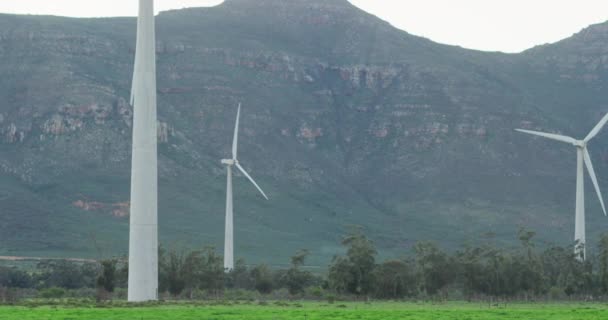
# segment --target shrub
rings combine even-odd
[[[315,287],[309,287],[307,290],[307,295],[317,298],[319,298],[323,297],[324,292],[323,288],[317,286]]]
[[[64,297],[66,293],[66,290],[62,288],[56,287],[50,287],[52,288],[42,289],[39,293],[39,297],[46,299],[58,299]]]
[[[557,300],[564,299],[566,296],[566,294],[563,288],[557,287],[551,287],[549,290],[548,294],[551,300]]]

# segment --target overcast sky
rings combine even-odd
[[[519,52],[539,44],[554,42],[572,35],[588,25],[608,20],[608,0],[373,0],[349,0],[355,5],[388,21],[395,26],[410,33],[426,37],[437,42],[458,45],[468,48],[490,51]],[[137,11],[137,0],[0,0],[0,12],[7,13],[34,14],[48,14],[77,17],[120,16],[135,16]],[[196,6],[211,6],[219,4],[223,0],[156,0],[156,11]]]

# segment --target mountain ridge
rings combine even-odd
[[[179,10],[161,14],[157,17],[159,114],[159,212],[161,241],[166,245],[191,247],[207,244],[222,248],[225,171],[218,161],[228,155],[237,102],[243,102],[240,160],[272,199],[264,202],[240,176],[235,176],[235,254],[251,261],[281,263],[300,247],[312,250],[314,263],[326,263],[339,249],[340,234],[352,224],[363,225],[385,255],[405,253],[416,240],[433,240],[456,247],[467,241],[475,241],[481,233],[495,232],[497,242],[507,246],[521,225],[537,230],[541,241],[568,243],[573,231],[574,191],[574,154],[569,148],[515,134],[514,127],[585,135],[606,111],[606,65],[588,68],[581,50],[545,47],[515,55],[474,51],[440,44],[403,32],[353,6],[311,10],[309,2],[280,2],[283,10],[246,10],[240,6],[254,1],[232,0],[213,8]],[[36,256],[92,256],[124,254],[127,248],[131,109],[128,105],[135,31],[135,18],[73,19],[0,15],[0,71],[6,76],[0,80],[0,207],[7,217],[0,224],[0,254]],[[608,179],[608,146],[599,134],[590,149],[602,187]],[[594,213],[600,207],[588,192],[589,243],[606,224]],[[601,49],[603,27],[583,37]],[[585,52],[600,61],[605,58],[603,50]],[[348,1],[316,1],[323,5]]]

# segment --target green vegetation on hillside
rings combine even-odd
[[[548,245],[568,246],[573,230],[575,153],[569,148],[518,135],[512,129],[521,127],[576,136],[585,134],[608,111],[606,24],[594,26],[562,42],[511,55],[473,51],[432,42],[397,29],[343,0],[231,0],[212,8],[195,8],[161,13],[156,19],[158,43],[159,179],[159,238],[162,243],[192,251],[201,242],[221,248],[224,228],[225,170],[218,161],[229,154],[230,139],[237,103],[243,102],[240,156],[247,169],[269,194],[270,202],[260,198],[241,176],[235,176],[235,253],[254,264],[286,265],[291,254],[302,247],[310,249],[308,264],[325,267],[342,250],[335,243],[350,224],[366,226],[382,258],[400,256],[420,241],[435,241],[452,252],[482,234],[494,232],[498,246],[513,246],[512,234],[522,226],[538,231],[537,237]],[[0,15],[0,215],[0,255],[44,257],[104,258],[126,254],[128,246],[128,217],[132,110],[128,103],[132,76],[136,24],[134,18],[80,19],[55,17]],[[603,131],[589,147],[602,189],[606,186],[608,144]],[[594,195],[588,192],[588,239],[597,239],[607,226]]]

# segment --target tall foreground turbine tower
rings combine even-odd
[[[157,151],[156,80],[155,29],[153,0],[139,0],[139,14],[137,26],[137,39],[135,61],[131,97],[131,103],[134,109],[133,124],[131,191],[128,289],[128,301],[135,302],[157,300],[158,292],[158,249],[157,206]]]

